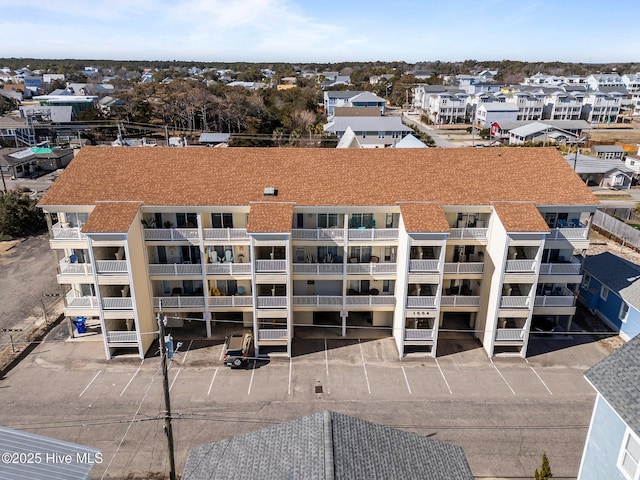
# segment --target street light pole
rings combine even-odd
[[[163,373],[163,386],[166,411],[165,416],[165,432],[167,436],[170,467],[170,480],[176,480],[175,462],[174,455],[174,446],[172,428],[170,398],[167,367],[167,356],[165,340],[165,326],[166,316],[162,317],[160,312],[157,315],[157,319],[159,330],[160,353]]]

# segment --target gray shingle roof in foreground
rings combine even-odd
[[[625,422],[636,434],[640,433],[640,336],[636,336],[616,351],[586,371],[585,376],[597,390],[615,410]]]
[[[218,442],[193,448],[189,453],[183,474],[183,480],[233,479],[348,480],[358,479],[379,480],[395,479],[412,480],[474,480],[463,450],[457,446],[335,412],[325,411]]]

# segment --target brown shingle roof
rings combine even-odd
[[[213,149],[202,147],[160,148],[84,147],[40,201],[40,206],[73,205],[91,205],[98,201],[141,201],[146,205],[189,206],[210,205],[247,205],[251,202],[264,200],[263,187],[272,186],[278,189],[278,201],[315,206],[355,206],[394,205],[398,202],[436,202],[445,205],[486,205],[493,201],[526,201],[541,205],[594,205],[600,203],[554,148],[363,149],[359,150],[272,148],[241,148]]]
[[[507,232],[551,232],[547,224],[536,207],[533,203],[500,203],[493,203],[494,209],[505,228]]]
[[[138,202],[99,202],[91,213],[87,221],[82,228],[82,233],[127,233],[142,203]]]
[[[263,203],[252,203],[250,209],[249,217],[247,227],[247,232],[278,233],[282,233],[291,232],[292,228],[293,210],[293,203],[285,203],[265,202]]]
[[[403,203],[399,205],[405,228],[409,232],[450,232],[450,228],[442,206],[438,204],[416,203]]]

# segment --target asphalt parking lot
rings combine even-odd
[[[538,340],[537,354],[526,360],[510,355],[489,360],[479,347],[440,357],[411,356],[399,361],[393,339],[305,339],[294,342],[294,357],[256,358],[244,369],[230,369],[221,363],[222,342],[185,341],[169,367],[169,379],[178,472],[183,468],[189,448],[319,411],[331,409],[463,446],[476,478],[531,478],[543,452],[549,456],[555,478],[571,478],[576,476],[595,396],[582,372],[607,354],[602,345],[584,336],[579,340]],[[0,424],[99,448],[106,459],[92,470],[92,478],[146,478],[148,472],[168,472],[166,439],[163,433],[162,379],[159,358],[152,353],[147,359],[121,358],[108,362],[103,359],[103,344],[93,341],[66,341],[66,326],[60,325],[27,358],[0,380],[4,400]]]

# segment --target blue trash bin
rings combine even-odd
[[[86,333],[86,317],[77,317],[73,322],[78,334],[81,334]]]

